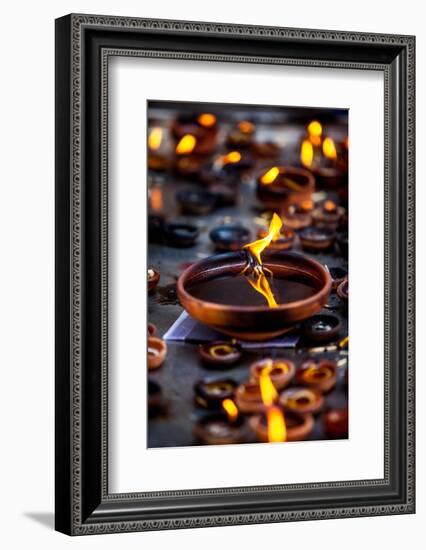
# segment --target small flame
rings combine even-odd
[[[155,150],[159,149],[160,146],[162,141],[163,131],[162,129],[158,127],[154,127],[149,134],[148,139],[148,145],[151,150]]]
[[[310,212],[313,208],[313,201],[308,199],[307,200],[303,200],[300,204],[300,210],[302,210],[304,212]]]
[[[261,254],[265,248],[267,248],[273,240],[275,238],[279,237],[282,225],[282,221],[280,217],[274,212],[269,228],[269,233],[263,238],[255,241],[244,246],[243,248],[248,250],[251,255],[255,257],[259,265],[262,265]]]
[[[258,292],[264,296],[267,301],[269,307],[279,307],[276,301],[268,281],[263,271],[255,274],[256,280],[250,279],[252,278],[246,277],[251,286]]]
[[[236,405],[233,400],[232,400],[228,398],[222,401],[222,406],[223,408],[226,412],[230,421],[234,421],[237,419],[239,412],[238,414],[238,409]]]
[[[305,167],[310,168],[312,165],[314,153],[313,146],[311,142],[309,140],[305,139],[302,143],[301,147],[300,158],[301,162]]]
[[[268,441],[272,443],[275,442],[285,442],[287,437],[287,433],[284,415],[279,407],[273,406],[267,410],[268,439]]]
[[[334,160],[337,158],[337,153],[334,141],[330,138],[328,137],[324,139],[322,146],[323,153],[325,157],[329,159]]]
[[[323,205],[323,209],[327,212],[334,212],[336,209],[337,208],[335,203],[331,200],[326,200]]]
[[[322,134],[322,126],[319,121],[315,120],[314,120],[309,123],[309,124],[307,128],[308,133],[311,138],[314,137],[320,138]]]
[[[278,398],[278,394],[272,381],[270,376],[270,372],[272,364],[272,361],[269,361],[269,364],[262,369],[259,375],[259,382],[262,400],[264,405],[268,407],[272,406],[277,399]]]
[[[198,119],[197,119],[199,124],[204,127],[209,128],[215,125],[216,121],[216,116],[210,113],[204,113],[199,115]]]
[[[219,163],[220,165],[233,164],[240,162],[241,158],[241,154],[237,151],[232,151],[227,154],[220,157],[219,158]]]
[[[260,179],[261,183],[265,185],[268,185],[274,182],[278,176],[280,172],[279,168],[276,166],[274,166],[262,175]]]
[[[196,138],[191,134],[186,134],[181,138],[176,147],[176,153],[179,154],[190,154],[194,150],[196,143]]]
[[[151,208],[154,212],[158,212],[162,210],[163,208],[163,196],[162,189],[159,187],[153,187],[150,191],[150,204]]]
[[[255,129],[255,125],[252,123],[248,121],[241,121],[238,125],[240,131],[245,134],[249,134],[253,133]]]

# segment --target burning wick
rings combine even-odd
[[[284,442],[286,439],[286,429],[284,416],[280,408],[274,405],[274,404],[278,398],[278,394],[270,377],[270,371],[272,367],[272,362],[271,360],[269,367],[267,365],[260,373],[259,382],[262,400],[264,404],[267,408],[266,412],[268,431],[268,442]]]
[[[186,134],[181,138],[176,147],[176,153],[179,154],[188,154],[192,153],[195,147],[196,143],[196,138],[191,134]]]
[[[238,409],[236,405],[232,399],[227,398],[222,401],[222,406],[226,413],[230,421],[235,421],[238,417]]]
[[[237,151],[232,151],[224,155],[220,156],[215,163],[216,166],[221,167],[228,164],[235,164],[241,161],[241,154]]]

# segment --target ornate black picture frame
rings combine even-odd
[[[334,518],[414,513],[414,253],[415,107],[415,39],[411,36],[386,35],[298,29],[84,15],[70,15],[56,20],[56,529],[71,535]],[[382,71],[385,84],[385,197],[385,344],[384,479],[374,480],[286,485],[240,487],[147,493],[113,494],[108,493],[107,446],[108,361],[107,350],[107,188],[108,57],[117,55],[159,58],[275,64]]]

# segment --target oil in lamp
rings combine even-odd
[[[228,224],[214,228],[210,233],[210,238],[214,245],[216,250],[225,251],[236,251],[241,249],[245,245],[249,243],[251,238],[250,231],[246,228],[238,224]]]
[[[342,217],[344,214],[344,209],[336,204],[333,200],[327,199],[321,205],[314,209],[312,216],[312,221],[314,226],[322,228],[328,228],[332,230],[336,230]]]
[[[237,407],[232,399],[227,398],[222,401],[222,412],[213,413],[204,417],[196,423],[193,430],[193,434],[196,440],[204,444],[212,445],[229,444],[234,444],[243,442],[247,437],[247,427],[245,419],[240,415]]]
[[[336,236],[335,232],[327,228],[309,227],[305,227],[299,234],[300,243],[303,249],[310,252],[317,252],[327,250],[333,247]]]
[[[198,405],[204,408],[216,410],[220,410],[222,407],[222,402],[226,399],[232,399],[237,385],[235,381],[229,378],[217,379],[208,377],[197,382],[194,386],[195,400]]]
[[[199,230],[197,226],[191,224],[178,222],[169,222],[164,227],[164,239],[167,245],[174,247],[183,248],[193,246],[196,242],[199,235]]]
[[[310,200],[315,187],[315,180],[311,173],[305,169],[288,166],[273,166],[261,172],[257,180],[257,195],[260,201],[270,208],[275,209],[280,209],[283,213],[291,204],[300,204],[306,200]]]
[[[160,272],[152,268],[148,268],[147,274],[148,284],[148,292],[153,292],[156,288],[160,279]]]
[[[285,441],[289,442],[296,441],[302,441],[308,439],[314,427],[314,421],[313,416],[308,414],[303,416],[297,415],[288,411],[285,415]],[[268,417],[264,414],[253,415],[249,421],[249,425],[252,430],[260,442],[269,442],[271,438],[268,427]],[[283,418],[284,418],[283,412],[281,413]]]
[[[328,272],[321,264],[303,255],[282,251],[271,251],[262,258],[262,253],[279,233],[282,225],[281,219],[275,213],[272,218],[269,232],[266,237],[244,246],[241,251],[212,256],[192,264],[180,276],[177,283],[177,291],[180,302],[191,316],[219,331],[237,338],[256,340],[264,340],[280,335],[298,323],[318,312],[327,302],[331,287],[331,278]]]
[[[264,359],[256,362],[251,365],[250,372],[252,381],[258,384],[261,376],[266,373],[268,374],[274,387],[279,391],[288,386],[295,374],[296,370],[294,363],[287,359],[276,358],[274,359]]]
[[[217,341],[199,345],[199,353],[202,360],[210,366],[220,368],[230,366],[236,363],[241,359],[242,353],[240,346],[236,342],[234,339],[229,341]]]
[[[348,438],[348,411],[347,407],[342,409],[332,409],[328,411],[324,414],[323,422],[324,428],[325,433],[330,437],[335,438]]]
[[[147,351],[148,367],[149,370],[154,370],[161,366],[164,361],[166,357],[167,351],[167,347],[165,342],[159,338],[148,336],[148,347]]]
[[[322,342],[326,342],[336,338],[340,332],[341,326],[340,318],[335,315],[326,313],[328,314],[317,314],[304,321],[301,326],[301,330],[304,335],[309,341],[318,343]]]
[[[177,192],[176,197],[177,201],[180,206],[182,213],[192,215],[205,215],[211,212],[216,207],[216,196],[211,192],[204,190],[183,189]]]
[[[324,393],[331,391],[336,384],[337,378],[337,366],[335,361],[324,359],[317,362],[311,359],[302,364],[301,368],[296,372],[296,379],[299,384]]]
[[[312,213],[314,206],[313,200],[305,200],[300,203],[291,204],[286,211],[282,214],[282,218],[284,225],[290,229],[296,230],[300,230],[311,225],[312,221]]]
[[[324,398],[319,391],[309,388],[303,388],[293,387],[295,388],[290,388],[281,393],[279,400],[280,405],[283,407],[285,413],[288,412],[303,416],[309,414],[317,414],[322,410],[324,403]]]

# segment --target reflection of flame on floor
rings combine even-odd
[[[270,286],[266,273],[272,276],[272,272],[264,267],[262,263],[261,254],[265,248],[269,246],[271,242],[279,237],[282,224],[281,218],[275,213],[274,213],[270,224],[268,234],[263,238],[248,244],[243,247],[248,253],[248,260],[247,264],[242,272],[246,277],[251,286],[258,292],[265,297],[270,308],[278,306]]]

